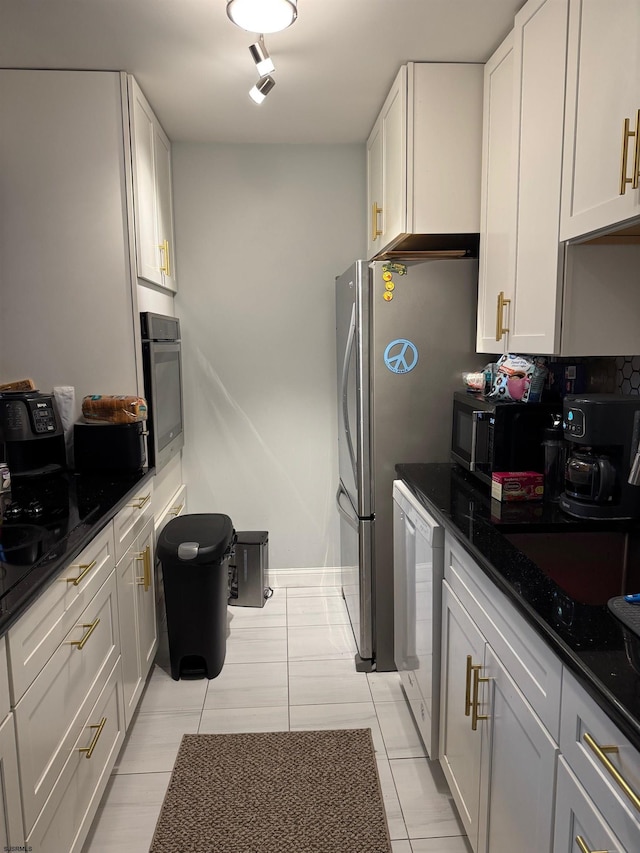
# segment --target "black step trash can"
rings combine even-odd
[[[233,553],[235,533],[231,519],[223,514],[186,514],[170,521],[161,531],[157,544],[157,555],[162,567],[171,671],[172,679],[206,677],[210,679],[216,677],[222,669],[226,653],[228,582],[228,562]]]

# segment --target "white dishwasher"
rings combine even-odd
[[[433,759],[438,758],[442,581],[444,572],[444,529],[422,506],[402,481],[396,480],[393,485],[394,541],[394,659],[409,704],[429,757]]]

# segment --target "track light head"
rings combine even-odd
[[[249,46],[249,50],[254,61],[259,75],[261,77],[265,76],[275,71],[275,66],[265,46],[262,34],[257,42]]]
[[[275,86],[275,81],[271,76],[267,75],[268,76],[261,77],[252,89],[250,90],[249,95],[255,103],[260,104],[262,103],[268,94]]]

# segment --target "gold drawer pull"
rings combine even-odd
[[[489,678],[480,676],[481,665],[476,665],[472,667],[473,675],[472,704],[472,722],[471,727],[473,731],[477,731],[477,723],[480,721],[489,719],[488,715],[481,715],[478,713],[479,703],[479,684],[489,682]]]
[[[617,746],[600,746],[588,732],[584,732],[583,739],[619,787],[631,802],[636,810],[640,812],[640,797],[632,788],[609,759],[605,753],[618,753],[619,750]]]
[[[470,716],[471,712],[471,684],[472,662],[472,657],[468,654],[466,661],[466,675],[465,698],[465,716]]]
[[[98,725],[92,725],[88,727],[91,729],[95,729],[96,731],[89,746],[85,747],[79,748],[79,752],[84,752],[87,759],[91,758],[104,727],[107,721],[107,717],[103,717]]]
[[[88,629],[81,639],[78,641],[72,641],[68,644],[76,646],[78,650],[82,650],[84,647],[87,641],[100,622],[100,618],[96,618],[93,623],[88,624],[84,623],[81,627]]]
[[[608,853],[608,851],[592,851],[588,846],[582,837],[582,836],[578,835],[575,840],[582,853]]]
[[[378,215],[382,213],[382,208],[378,206],[375,201],[372,206],[372,230],[371,234],[372,238],[372,243],[376,241],[377,237],[382,235],[382,231],[378,227]]]
[[[172,507],[169,511],[175,518],[177,516],[181,513],[184,508],[184,503],[180,504],[180,505]]]
[[[76,567],[82,570],[80,574],[76,577],[72,578],[66,578],[66,583],[72,583],[77,587],[87,574],[96,566],[97,560],[93,560],[90,564],[81,564]]]
[[[151,497],[151,493],[150,493],[144,497],[138,498],[132,503],[127,506],[135,509],[141,509],[147,504]]]
[[[147,592],[151,585],[151,569],[150,550],[150,546],[147,545],[144,551],[136,553],[136,560],[143,562],[143,578],[136,578],[137,584],[144,585],[145,592]]]
[[[627,184],[631,184],[633,189],[637,189],[639,184],[640,152],[640,110],[638,110],[636,116],[636,123],[634,131],[630,129],[630,119],[625,117],[623,129],[619,195],[625,194]],[[627,177],[629,146],[629,141],[631,137],[635,137],[634,152],[634,157],[632,177]]]
[[[163,254],[163,263],[160,267],[160,271],[164,273],[166,276],[170,276],[170,265],[169,242],[165,239],[158,247]]]
[[[509,328],[503,325],[504,313],[504,307],[511,303],[511,299],[505,298],[503,290],[497,295],[496,335],[496,341],[500,341],[504,334],[509,331]]]

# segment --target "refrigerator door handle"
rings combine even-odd
[[[339,512],[352,527],[357,530],[358,529],[357,520],[354,515],[349,513],[348,510],[343,507],[341,503],[341,497],[345,496],[350,507],[351,506],[347,491],[346,491],[340,482],[336,495],[336,503]]]
[[[346,441],[355,481],[357,482],[357,464],[354,449],[349,419],[348,402],[348,379],[349,369],[354,350],[355,338],[355,319],[356,305],[354,301],[352,309],[348,336],[344,356],[342,374],[342,411]]]

